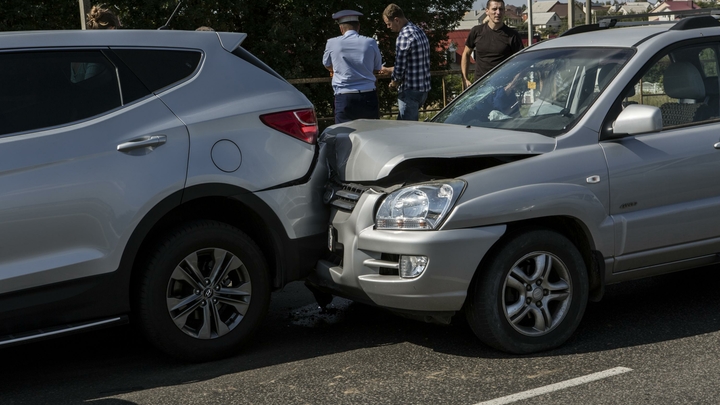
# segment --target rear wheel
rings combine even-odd
[[[225,357],[239,350],[257,328],[269,305],[270,291],[267,266],[257,245],[240,230],[223,223],[212,221],[202,221],[188,224],[171,233],[154,251],[144,268],[138,287],[136,308],[140,326],[149,341],[170,355],[192,361],[204,361]]]
[[[577,248],[563,235],[547,230],[534,230],[513,236],[490,256],[486,265],[481,268],[470,292],[466,314],[469,323],[475,334],[486,344],[500,350],[517,354],[537,352],[554,348],[564,343],[577,328],[584,312],[588,297],[588,281],[585,263]]]

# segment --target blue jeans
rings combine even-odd
[[[426,100],[429,92],[424,92],[413,90],[400,90],[398,94],[398,105],[399,111],[397,119],[400,120],[405,120],[418,121],[419,117],[419,108]]]

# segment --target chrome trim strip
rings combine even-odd
[[[399,263],[390,261],[371,259],[366,259],[363,263],[366,267],[380,268],[399,269]]]
[[[57,330],[50,332],[40,333],[27,336],[20,338],[13,339],[2,341],[0,341],[0,346],[9,344],[22,342],[40,338],[53,336],[75,331],[94,327],[121,321],[122,319],[120,316],[115,318],[107,319],[105,320],[82,325]]]

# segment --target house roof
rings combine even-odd
[[[506,5],[506,11],[505,16],[506,18],[515,19],[521,19],[523,14],[523,12],[521,8],[513,5]]]
[[[552,7],[549,11],[557,13],[560,18],[566,18],[568,15],[568,3],[561,3],[557,2],[557,4]],[[580,18],[584,16],[584,12],[582,8],[576,3],[575,4],[574,9],[575,13],[574,18],[576,19]]]
[[[650,13],[690,10],[698,9],[701,7],[693,1],[680,1],[666,0],[662,2],[658,2]]]
[[[549,12],[555,5],[559,3],[558,1],[537,1],[532,4],[532,11],[534,16],[537,13],[542,13]],[[567,3],[565,6],[567,7]]]
[[[465,49],[465,42],[469,34],[470,30],[468,29],[459,29],[457,30],[451,31],[448,33],[447,42],[443,43],[448,45],[448,48],[450,43],[454,43],[456,47],[455,53],[457,54],[456,59],[461,57]],[[459,58],[457,62],[459,63]]]
[[[546,25],[551,22],[554,16],[557,16],[557,13],[553,12],[546,12],[544,13],[533,13],[533,25]]]
[[[620,7],[620,11],[625,14],[634,13],[640,13],[638,14],[646,13],[652,6],[652,4],[648,2],[629,2]]]

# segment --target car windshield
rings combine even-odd
[[[518,54],[472,86],[432,119],[433,122],[534,132],[550,136],[558,136],[572,127],[632,55],[632,50],[612,48],[574,48],[531,51]]]

